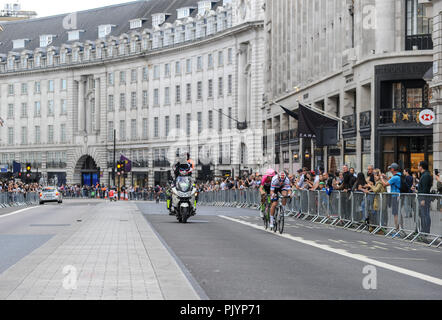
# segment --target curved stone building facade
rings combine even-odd
[[[215,176],[232,175],[259,168],[262,151],[261,109],[262,105],[264,48],[263,23],[263,0],[191,1],[151,0],[106,7],[70,14],[2,24],[4,30],[0,35],[0,116],[4,122],[0,130],[0,166],[10,171],[13,161],[32,164],[32,171],[53,182],[55,176],[58,183],[92,184],[99,181],[105,184],[113,184],[111,171],[114,163],[114,131],[116,146],[116,161],[122,154],[132,161],[132,171],[121,184],[150,185],[167,182],[168,173],[177,155],[188,151],[196,164],[197,175],[203,179]]]

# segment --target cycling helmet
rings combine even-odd
[[[276,175],[276,174],[275,170],[271,169],[268,169],[266,173],[266,176],[270,176],[272,177]]]
[[[285,180],[286,176],[286,173],[283,171],[282,170],[279,174],[279,180],[281,181]]]

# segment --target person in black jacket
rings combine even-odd
[[[420,161],[418,168],[421,174],[421,177],[419,181],[418,189],[418,193],[423,195],[418,195],[419,209],[419,213],[421,220],[421,231],[424,233],[430,233],[431,223],[430,211],[431,197],[429,196],[433,182],[433,180],[428,170],[428,163],[425,161]]]

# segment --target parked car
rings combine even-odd
[[[55,202],[62,203],[62,193],[55,187],[45,187],[40,191],[39,196],[39,201],[40,205],[45,203],[46,202]]]

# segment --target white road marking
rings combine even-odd
[[[402,258],[386,257],[368,257],[370,258],[385,259],[398,260],[402,260],[419,261],[427,261],[427,259],[411,258]]]
[[[373,246],[373,248],[379,248],[377,249],[387,250],[388,252],[388,249],[380,246],[375,246],[377,245]]]
[[[274,233],[273,231],[265,230],[264,228],[245,221],[243,221],[233,218],[220,215],[219,217],[235,222],[243,224],[260,230],[269,232],[275,235],[298,242],[303,244],[312,246],[317,248],[323,250],[347,257],[356,260],[383,268],[392,271],[416,278],[435,284],[442,286],[442,279],[420,273],[400,267],[389,264],[375,260],[363,255],[359,254],[354,254],[342,249],[336,249],[326,245],[319,244],[313,241],[307,240],[300,237],[296,237],[288,234],[284,234]]]
[[[35,208],[37,208],[37,206],[33,207],[30,207],[18,210],[7,214],[1,215],[0,214],[0,218],[3,218],[9,216],[14,215],[18,213],[22,212]]]

